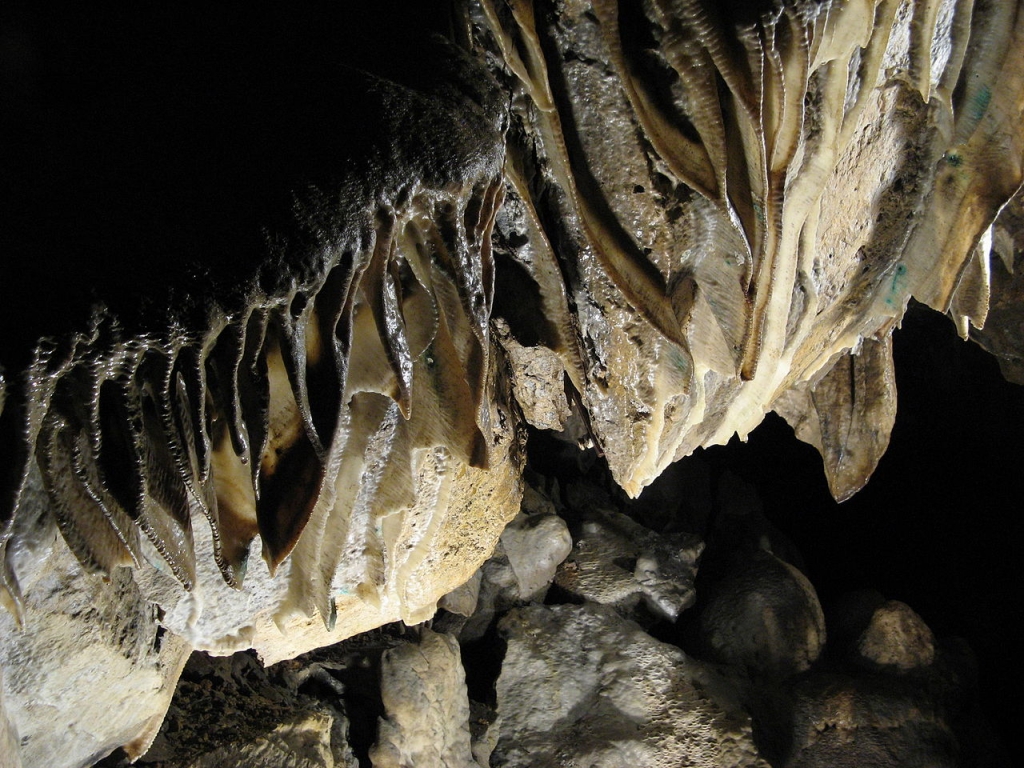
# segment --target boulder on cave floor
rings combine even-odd
[[[498,625],[508,647],[497,683],[497,708],[501,719],[498,743],[491,757],[491,766],[543,768],[613,765],[685,768],[689,766],[767,767],[754,746],[749,717],[728,705],[730,695],[710,668],[687,657],[680,649],[653,639],[610,607],[587,604],[549,606],[533,605],[513,610]]]

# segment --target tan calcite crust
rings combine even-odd
[[[589,412],[593,430],[621,487],[634,496],[669,464],[698,448],[745,436],[776,406],[797,422],[829,401],[845,408],[847,429],[800,430],[823,453],[834,495],[844,499],[865,483],[886,444],[895,406],[886,341],[912,297],[980,326],[988,304],[987,229],[1022,180],[1024,65],[1017,53],[1024,38],[1024,17],[1013,2],[975,19],[970,2],[787,2],[741,11],[702,2],[480,2],[478,44],[497,53],[524,98],[513,105],[518,126],[505,169],[528,236],[544,221],[542,242],[554,244],[567,279],[533,271],[547,305],[569,295],[577,317],[576,346],[552,339]],[[841,381],[852,360],[854,382],[878,374],[880,403],[871,406]],[[816,390],[817,408],[805,401]]]

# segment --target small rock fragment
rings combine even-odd
[[[693,585],[699,559],[703,550],[703,542],[695,536],[683,533],[659,534],[635,522],[624,514],[606,509],[597,509],[587,513],[576,537],[575,545],[569,559],[560,566],[554,582],[575,597],[614,607],[624,614],[631,612],[642,599],[651,613],[674,622],[681,612],[693,604],[695,597]]]
[[[521,514],[502,532],[501,539],[505,554],[515,575],[518,587],[518,598],[526,602],[548,587],[555,576],[556,569],[569,554],[572,548],[571,536],[565,522],[557,515],[538,515],[530,516]]]
[[[527,422],[539,429],[561,431],[571,413],[564,389],[564,364],[558,354],[544,346],[524,346],[513,337],[507,323],[502,318],[494,321],[500,342],[511,364],[513,393]]]
[[[492,556],[478,571],[479,585],[474,611],[469,614],[460,612],[465,606],[453,604],[461,610],[453,610],[443,601],[441,607],[469,618],[461,627],[458,636],[462,642],[479,639],[490,624],[496,613],[522,603],[543,599],[545,593],[555,577],[557,568],[571,552],[572,542],[568,528],[551,501],[540,492],[527,486],[520,514],[507,525]],[[465,599],[468,606],[468,597],[463,598],[453,594],[451,600]]]
[[[469,580],[444,596],[438,603],[438,607],[454,614],[465,617],[470,617],[476,611],[480,593],[482,577],[482,570],[477,570]]]

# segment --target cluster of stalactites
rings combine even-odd
[[[416,471],[425,451],[442,450],[471,466],[487,466],[490,430],[488,325],[494,280],[489,238],[504,186],[498,177],[472,187],[412,194],[402,205],[380,208],[370,231],[358,233],[351,248],[340,248],[318,281],[250,302],[246,312],[229,318],[212,308],[210,326],[204,334],[171,331],[163,338],[124,338],[115,319],[98,310],[89,332],[39,345],[33,365],[21,380],[3,379],[0,395],[0,443],[4,452],[3,483],[0,487],[0,596],[17,615],[21,598],[8,546],[36,466],[64,540],[87,570],[109,575],[117,567],[154,565],[173,574],[186,590],[197,581],[192,526],[205,518],[211,528],[216,561],[227,584],[240,587],[252,542],[258,534],[272,571],[293,551],[312,518],[319,529],[305,541],[304,577],[309,583],[309,606],[329,620],[331,581],[344,556],[364,559],[348,571],[374,588],[387,547],[380,518],[416,502]]]
[[[627,408],[610,403],[605,361],[582,365],[595,372],[580,386],[599,442],[606,441],[612,470],[621,485],[635,495],[670,463],[697,448],[747,434],[786,391],[797,387],[807,395],[843,354],[857,354],[865,339],[879,339],[883,353],[869,364],[891,381],[891,358],[886,340],[912,296],[975,325],[984,321],[988,290],[984,233],[1021,181],[1023,61],[1016,53],[1024,32],[1017,3],[1005,3],[976,15],[971,0],[721,3],[704,0],[593,1],[588,3],[480,0],[475,20],[478,44],[498,54],[507,76],[528,97],[514,103],[515,131],[509,150],[509,175],[544,243],[551,243],[572,285],[540,285],[546,297],[574,294],[576,308],[598,307],[581,326],[580,350],[600,348],[601,324],[621,324],[616,307],[626,305],[657,333],[666,349],[653,365],[651,395],[636,396]],[[842,499],[867,482],[888,437],[863,450],[858,468],[829,466],[834,493]],[[853,391],[825,396],[862,409],[856,418],[888,433],[895,402],[880,408],[880,422]],[[639,412],[645,437],[635,451],[619,450],[612,432]],[[827,462],[855,449],[847,432],[826,430],[816,438]],[[624,180],[610,156],[636,148],[638,175]],[[704,233],[704,239],[646,234],[669,231],[680,218]],[[586,263],[591,258],[619,294],[606,299]],[[648,197],[672,215],[655,218],[634,201]],[[574,375],[582,366],[567,356],[565,369]]]

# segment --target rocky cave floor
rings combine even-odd
[[[389,626],[265,669],[252,652],[219,659],[196,653],[187,665],[170,711],[152,748],[136,765],[197,768],[219,766],[867,766],[1010,766],[1000,730],[1013,719],[1011,654],[1000,634],[1018,612],[1011,601],[999,617],[984,613],[984,605],[1012,599],[1002,551],[1020,541],[1019,523],[1007,523],[1001,500],[979,489],[970,511],[954,503],[941,438],[929,431],[936,408],[966,407],[969,413],[949,412],[953,444],[978,454],[981,469],[962,469],[978,487],[1020,452],[991,431],[1024,427],[1023,390],[1001,381],[984,352],[957,340],[943,318],[916,311],[896,337],[901,406],[892,446],[873,483],[849,505],[823,509],[824,483],[813,453],[772,416],[746,443],[703,451],[673,466],[635,502],[616,489],[598,455],[541,432],[531,433],[523,511],[503,534],[497,551],[468,584],[446,597],[433,621],[417,627]],[[958,551],[959,587],[946,584],[934,562]],[[927,469],[909,479],[902,454],[914,455]],[[893,493],[891,486],[904,494],[883,509],[872,493]],[[975,446],[968,422],[992,448]],[[907,511],[900,526],[890,522],[901,505]],[[117,753],[98,765],[123,765]],[[945,508],[922,487],[947,498]]]

